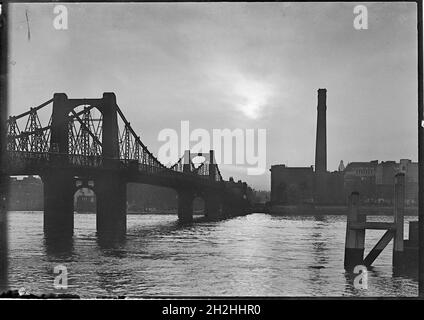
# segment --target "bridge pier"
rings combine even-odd
[[[120,238],[126,234],[126,182],[122,180],[118,173],[104,173],[95,179],[95,191],[97,204],[96,223],[97,233],[99,237],[111,239]]]
[[[216,193],[208,193],[205,198],[205,214],[208,219],[214,220],[219,219],[223,217],[222,206],[222,200],[220,196]]]
[[[42,176],[44,187],[44,233],[47,238],[52,237],[57,239],[57,236],[65,237],[73,235],[74,219],[73,215],[74,209],[73,204],[75,187],[74,184],[74,180],[72,175],[58,171],[51,170],[53,171],[43,175]]]
[[[194,193],[187,190],[179,190],[178,193],[178,218],[180,222],[191,222],[193,219],[193,207]]]

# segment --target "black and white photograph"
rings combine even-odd
[[[337,298],[360,299],[424,297],[424,252],[424,224],[422,174],[423,111],[422,106],[422,1],[356,2],[53,2],[10,2],[1,4],[1,70],[0,299],[164,299],[157,316],[197,318],[203,315],[262,315],[261,305],[248,303],[190,306],[189,298]],[[186,308],[174,306],[167,299],[188,298]]]

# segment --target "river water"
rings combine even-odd
[[[9,212],[9,286],[14,289],[24,288],[31,293],[74,293],[86,298],[125,296],[133,297],[158,296],[416,296],[418,289],[417,279],[412,275],[394,275],[391,265],[391,243],[374,263],[375,267],[368,272],[368,289],[355,289],[353,285],[354,275],[345,273],[343,265],[346,220],[344,216],[295,217],[254,214],[216,222],[198,222],[183,226],[178,224],[176,215],[128,215],[128,232],[125,240],[119,243],[105,245],[97,241],[95,227],[95,214],[75,214],[75,232],[71,243],[64,247],[46,243],[43,234],[43,212]],[[65,265],[68,273],[68,289],[54,289],[55,274],[53,270],[56,265]],[[366,242],[368,252],[385,231],[367,231]],[[387,217],[372,217],[376,221],[389,221]],[[405,237],[409,234],[405,225]]]

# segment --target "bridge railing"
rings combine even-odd
[[[141,163],[136,160],[120,159],[119,160],[120,164],[122,168],[124,168],[150,174],[154,174],[167,173],[172,172],[172,170],[168,168],[164,167],[160,167],[155,164]]]
[[[62,167],[66,166],[75,167],[83,167],[98,168],[103,166],[103,159],[98,156],[88,156],[67,154],[51,152],[38,152],[16,151],[7,151],[8,166],[15,168],[37,168]]]
[[[9,151],[7,153],[7,166],[6,170],[18,174],[18,172],[38,172],[44,170],[48,170],[51,168],[84,168],[91,169],[95,168],[100,169],[121,169],[132,170],[139,173],[170,177],[180,177],[184,176],[194,181],[198,179],[208,180],[210,178],[206,175],[203,175],[196,171],[192,172],[184,172],[176,171],[171,168],[163,167],[159,167],[154,164],[146,164],[140,163],[136,160],[118,159],[110,159],[99,156],[90,156],[84,155],[66,154],[55,152],[41,152],[19,151]],[[218,182],[223,180],[215,180]]]
[[[135,160],[131,160],[121,159],[120,162],[122,166],[129,169],[136,170],[143,173],[159,175],[168,176],[181,176],[181,175],[197,177],[196,173],[192,172],[186,172],[180,171],[175,169],[175,167],[167,168],[169,167],[159,167],[155,165],[154,165],[139,163]]]
[[[41,152],[19,151],[11,151],[7,151],[8,167],[14,171],[18,171],[22,169],[46,169],[54,167],[95,168],[102,168],[129,169],[148,174],[175,176],[184,175],[197,176],[196,173],[186,173],[175,171],[169,168],[163,167],[159,167],[154,164],[146,164],[140,163],[136,160],[118,159],[110,159],[99,156],[93,156],[68,154],[53,152]]]

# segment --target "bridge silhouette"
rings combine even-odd
[[[190,222],[193,218],[193,200],[198,196],[204,200],[206,218],[215,220],[246,213],[250,205],[248,194],[249,187],[244,182],[224,181],[218,166],[215,162],[213,149],[207,154],[193,154],[188,151],[173,165],[168,167],[163,164],[148,150],[125,117],[116,102],[115,93],[104,93],[102,98],[94,99],[69,99],[65,93],[55,93],[53,98],[17,116],[10,116],[7,121],[6,171],[8,175],[40,175],[44,186],[44,234],[72,235],[74,227],[74,195],[77,190],[84,187],[92,189],[96,195],[97,206],[96,226],[98,235],[112,237],[126,234],[126,184],[130,182],[154,185],[175,189],[178,195],[178,219],[183,222]],[[40,115],[41,111],[51,115],[48,123],[42,123]],[[191,159],[199,155],[204,157],[204,161],[196,166]]]

